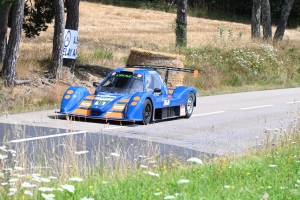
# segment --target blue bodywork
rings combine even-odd
[[[136,68],[118,68],[109,73],[105,79],[100,83],[93,84],[96,88],[94,93],[90,94],[86,88],[81,86],[72,86],[67,89],[62,98],[60,112],[58,113],[87,118],[92,118],[108,120],[133,121],[131,122],[143,121],[144,109],[144,102],[150,100],[152,106],[151,121],[154,121],[177,117],[184,117],[186,114],[186,107],[188,95],[193,95],[193,106],[196,106],[196,91],[193,87],[185,86],[179,86],[175,88],[168,88],[159,74],[159,73],[152,69]]]

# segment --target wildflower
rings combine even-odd
[[[269,167],[277,167],[277,165],[271,164],[270,163]]]
[[[95,200],[92,198],[82,197],[84,198],[80,198],[80,200]]]
[[[140,165],[140,168],[145,169],[149,168],[148,167],[144,165]]]
[[[174,196],[167,196],[163,199],[174,199],[176,197]]]
[[[64,184],[66,185],[61,185],[62,188],[72,193],[74,193],[75,189],[76,188],[72,185]]]
[[[24,193],[26,195],[33,196],[33,193],[31,191],[27,190],[25,190]]]
[[[156,196],[160,196],[161,194],[161,192],[157,192],[153,194]]]
[[[50,179],[44,178],[40,178],[41,182],[50,182]]]
[[[148,174],[152,176],[156,176],[159,177],[159,174],[149,171],[148,170]]]
[[[30,182],[25,182],[21,184],[21,187],[26,188],[36,187],[37,185],[29,183]]]
[[[34,177],[37,177],[41,175],[36,173],[31,175]]]
[[[86,154],[90,152],[88,151],[79,151],[74,153],[77,155]]]
[[[24,170],[24,168],[16,166],[13,168],[16,170]]]
[[[40,178],[36,177],[31,179],[33,181],[35,181],[41,183],[42,182]]]
[[[189,183],[190,181],[185,179],[181,179],[176,183],[180,184]]]
[[[47,194],[43,193],[41,194],[44,199],[47,200],[54,200],[55,195],[53,194]]]
[[[297,183],[300,183],[300,180],[296,180]]]
[[[44,192],[52,192],[56,189],[54,188],[41,187],[37,190]]]
[[[20,179],[16,178],[13,178],[8,180],[10,181],[8,182],[12,183],[16,182]]]
[[[202,165],[203,164],[202,160],[201,160],[197,158],[194,157],[190,158],[186,161],[189,162],[190,162]]]
[[[272,186],[267,186],[268,189],[272,189]]]
[[[229,189],[231,187],[229,185],[225,185],[224,188]]]
[[[25,175],[18,174],[14,174],[14,176],[17,176],[15,177],[20,178],[25,177]]]
[[[111,153],[110,155],[115,157],[119,157],[120,155],[116,153]]]
[[[8,185],[8,183],[6,182],[0,184],[3,186]]]
[[[247,175],[251,175],[251,173],[249,172],[247,172]]]
[[[0,159],[2,160],[8,158],[8,157],[9,156],[5,155],[0,154]]]
[[[265,193],[262,197],[263,200],[268,200],[269,198],[269,197],[268,193]]]
[[[47,178],[52,179],[56,179],[58,178],[54,176],[50,176]]]
[[[69,178],[69,181],[75,181],[79,182],[83,181],[83,179],[78,177],[72,177],[74,178]]]
[[[17,189],[15,188],[9,188],[9,191],[8,196],[10,196],[14,195],[17,191]]]
[[[0,146],[0,150],[5,151],[3,152],[7,152],[6,147],[4,146]]]
[[[147,157],[143,155],[139,155],[140,158],[145,158]]]

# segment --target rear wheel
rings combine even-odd
[[[193,93],[189,93],[189,95],[188,95],[186,103],[185,108],[186,113],[185,118],[190,118],[191,114],[192,115],[194,107],[194,99],[195,97]]]
[[[143,124],[146,125],[150,123],[152,116],[152,104],[150,100],[148,99],[146,99],[144,103],[143,112]]]

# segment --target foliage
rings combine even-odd
[[[25,32],[26,37],[32,37],[39,36],[40,32],[42,31],[46,31],[48,27],[48,25],[46,24],[52,23],[54,16],[54,8],[53,1],[49,0],[37,0],[33,1],[31,0],[27,0],[25,4],[24,19],[23,25],[23,29]]]
[[[273,46],[269,44],[261,44],[257,46],[250,47],[240,46],[230,46],[231,42],[240,40],[242,36],[242,33],[235,34],[231,29],[227,33],[222,26],[217,29],[219,34],[216,38],[216,41],[223,43],[223,46],[216,47],[211,45],[206,45],[202,47],[198,48],[189,47],[185,48],[178,48],[175,52],[179,54],[185,55],[185,65],[187,68],[198,69],[200,73],[199,78],[195,80],[186,75],[186,83],[196,87],[199,91],[215,89],[220,89],[226,87],[236,87],[248,85],[270,85],[283,85],[287,86],[296,84],[300,78],[300,71],[298,66],[300,63],[299,49],[295,47],[287,47],[284,45],[277,44],[277,46]]]
[[[101,49],[96,49],[94,52],[94,58],[99,59],[103,59],[103,58],[111,60],[114,58],[113,52],[110,51],[106,48],[99,48]]]

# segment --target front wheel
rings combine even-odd
[[[186,113],[185,118],[190,118],[191,114],[192,115],[194,107],[194,99],[195,97],[193,93],[189,93],[189,95],[188,95],[185,107],[185,111]]]
[[[146,99],[144,103],[143,112],[143,124],[146,125],[150,123],[152,116],[152,104],[150,100],[148,99]]]

